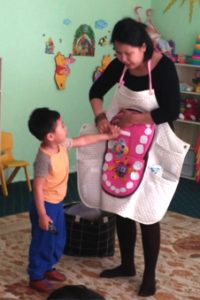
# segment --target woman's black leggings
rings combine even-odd
[[[155,224],[148,225],[140,224],[142,237],[142,241],[144,257],[144,265],[145,263],[144,269],[143,282],[149,280],[155,280],[155,272],[160,246],[160,223],[153,223]],[[121,254],[121,264],[126,268],[130,269],[130,266],[135,266],[134,261],[134,256],[136,237],[136,225],[135,221],[117,215],[117,232],[119,241],[119,245]]]

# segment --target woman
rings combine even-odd
[[[167,122],[171,125],[174,120],[178,117],[180,105],[180,99],[178,79],[174,65],[167,57],[154,50],[153,43],[147,32],[146,26],[130,18],[125,18],[116,23],[112,32],[111,41],[114,47],[116,57],[110,64],[98,80],[94,82],[89,94],[90,98],[90,102],[95,116],[95,122],[99,132],[106,132],[110,130],[110,112],[116,110],[112,106],[106,115],[103,105],[103,96],[118,82],[123,85],[127,95],[123,98],[124,108],[127,108],[126,103],[131,97],[134,104],[135,99],[135,95],[146,97],[138,113],[131,113],[130,110],[125,110],[118,116],[118,125],[122,128],[135,124],[160,124]],[[140,224],[142,236],[142,240],[144,256],[144,270],[142,283],[139,290],[138,295],[143,297],[155,294],[156,290],[156,284],[155,273],[160,245],[160,227],[159,222],[150,225]],[[136,238],[136,223],[131,219],[122,217],[117,214],[117,231],[119,242],[121,257],[121,264],[113,269],[104,270],[100,275],[101,277],[110,278],[121,276],[134,276],[136,272],[134,261],[134,253]],[[117,97],[118,91],[118,86],[114,97]]]

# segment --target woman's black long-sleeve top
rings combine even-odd
[[[176,69],[173,62],[167,57],[163,55],[161,59],[152,71],[152,84],[159,107],[155,109],[150,112],[153,120],[156,124],[160,124],[166,122],[172,123],[172,121],[176,120],[178,117],[180,109],[180,98],[179,83],[177,74]],[[89,96],[90,100],[94,98],[98,98],[103,100],[104,95],[118,82],[120,78],[123,71],[124,66],[125,65],[115,58],[109,65],[104,72],[93,84],[89,92]],[[136,76],[132,75],[127,71],[124,77],[124,85],[131,90],[136,91],[141,91],[149,89],[149,75],[141,76]]]

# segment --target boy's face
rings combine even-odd
[[[56,123],[56,125],[55,129],[53,133],[54,139],[55,142],[59,144],[60,143],[64,142],[66,138],[67,134],[67,129],[62,119],[63,118],[59,118]]]

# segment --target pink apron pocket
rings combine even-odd
[[[106,152],[104,158],[103,168],[102,173],[102,187],[105,192],[116,197],[126,197],[130,195],[135,192],[139,185],[142,179],[146,164],[146,160],[148,153],[154,134],[155,128],[155,124],[140,124],[136,125],[133,125],[124,129],[118,139],[114,140],[108,142]]]

